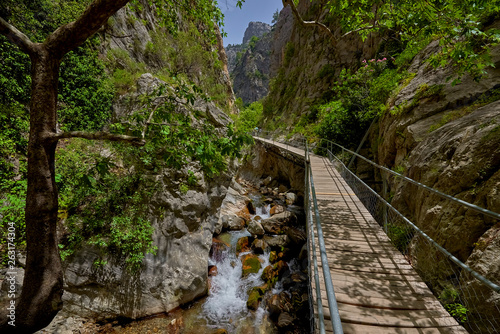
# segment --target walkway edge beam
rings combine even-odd
[[[335,295],[332,279],[327,257],[326,250],[320,218],[313,178],[311,168],[306,168],[308,175],[305,176],[309,179],[313,201],[313,205],[315,213],[316,226],[317,230],[323,273],[329,307],[330,315],[333,328],[335,334],[343,334],[343,330],[340,317],[337,301]],[[309,151],[308,145],[306,140],[305,145],[305,155],[306,165],[310,166]],[[309,193],[309,188],[305,190]]]

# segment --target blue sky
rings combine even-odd
[[[242,9],[240,9],[235,6],[237,0],[218,0],[219,6],[224,14],[225,16],[224,22],[225,24],[223,28],[227,35],[224,39],[224,45],[233,44],[241,44],[243,39],[244,34],[249,22],[254,21],[264,22],[270,24],[272,21],[273,15],[277,9],[282,10],[282,0],[246,0],[243,4]]]

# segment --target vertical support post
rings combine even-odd
[[[383,204],[383,222],[384,230],[387,235],[388,232],[388,209],[386,204],[384,202]],[[387,201],[387,180],[384,174],[386,174],[382,171],[381,170],[381,175],[383,183],[383,193],[382,195],[384,200]]]

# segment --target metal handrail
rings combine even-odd
[[[307,196],[305,196],[305,207],[307,211],[306,218],[307,226],[309,234],[308,241],[308,250],[310,249],[312,252],[313,265],[314,271],[315,287],[317,306],[318,312],[319,334],[325,334],[324,317],[321,295],[321,289],[319,279],[318,267],[317,263],[316,250],[314,228],[312,224],[313,219],[311,210],[310,209],[310,192],[307,192]],[[310,162],[308,153],[306,150],[305,159],[306,176],[305,179],[305,188],[307,191],[310,187],[309,181],[310,179]],[[309,262],[308,270],[310,271],[310,264]]]
[[[439,191],[391,170],[385,167],[381,166],[354,152],[328,140],[321,139],[327,143],[326,151],[331,161],[333,157],[340,162],[341,166],[351,174],[358,181],[364,184],[364,182],[351,171],[338,157],[334,156],[332,152],[329,148],[338,147],[354,156],[359,158],[384,171],[412,184],[427,190],[441,197],[466,207],[474,211],[496,219],[500,219],[500,214],[486,209],[443,193]],[[402,214],[391,205],[381,196],[370,187],[365,185],[367,188],[372,193],[416,232],[429,242],[447,258],[462,269],[474,277],[480,282],[496,293],[500,293],[500,286],[494,283],[462,262],[440,245]],[[306,178],[311,178],[311,192],[316,209],[317,205],[315,197],[314,184],[312,180],[312,172],[309,167],[306,171]],[[309,157],[308,147],[306,147],[306,156]],[[317,223],[319,220],[319,212],[317,215]],[[319,238],[319,230],[318,235]]]
[[[330,143],[340,148],[344,151],[348,152],[378,168],[406,181],[416,185],[426,190],[436,194],[443,198],[450,200],[459,204],[467,207],[475,211],[496,219],[500,219],[500,214],[480,207],[465,201],[458,199],[454,197],[441,192],[433,188],[427,186],[421,183],[389,169],[374,162],[338,144],[331,141],[324,139],[320,139]]]
[[[310,165],[309,148],[306,140],[305,145],[305,156],[306,164],[308,168],[306,169],[307,173],[306,177],[309,181],[311,189],[310,193],[311,193],[313,200],[313,205],[315,213],[316,226],[320,251],[323,273],[323,275],[326,291],[329,307],[330,315],[333,328],[335,334],[343,334],[343,330],[339,313],[337,301],[335,295],[331,274],[329,266],[323,234],[320,217],[315,188]],[[305,189],[309,194],[309,188]]]
[[[418,233],[426,239],[438,249],[444,255],[449,259],[472,275],[495,292],[500,293],[500,286],[492,282],[462,262],[454,256],[430,237],[396,209],[390,204],[374,190],[368,186],[367,189],[371,192],[380,200],[409,225]],[[364,183],[360,178],[347,168],[343,162],[338,158],[332,154],[333,157],[340,162],[345,169],[360,182]]]

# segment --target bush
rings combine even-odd
[[[263,111],[263,106],[261,102],[257,101],[258,102],[254,102],[247,107],[240,111],[239,115],[235,122],[236,129],[243,132],[250,132],[254,130],[258,125],[262,117]]]
[[[319,123],[316,129],[316,134],[320,137],[334,141],[345,146],[352,147],[357,145],[373,119],[385,112],[386,108],[385,104],[391,93],[397,86],[399,82],[403,77],[397,70],[392,68],[392,59],[384,58],[380,59],[364,60],[361,68],[354,72],[345,69],[341,71],[338,81],[333,84],[332,91],[328,95],[331,100],[319,106],[320,112]],[[322,72],[325,76],[328,72],[328,68]]]

